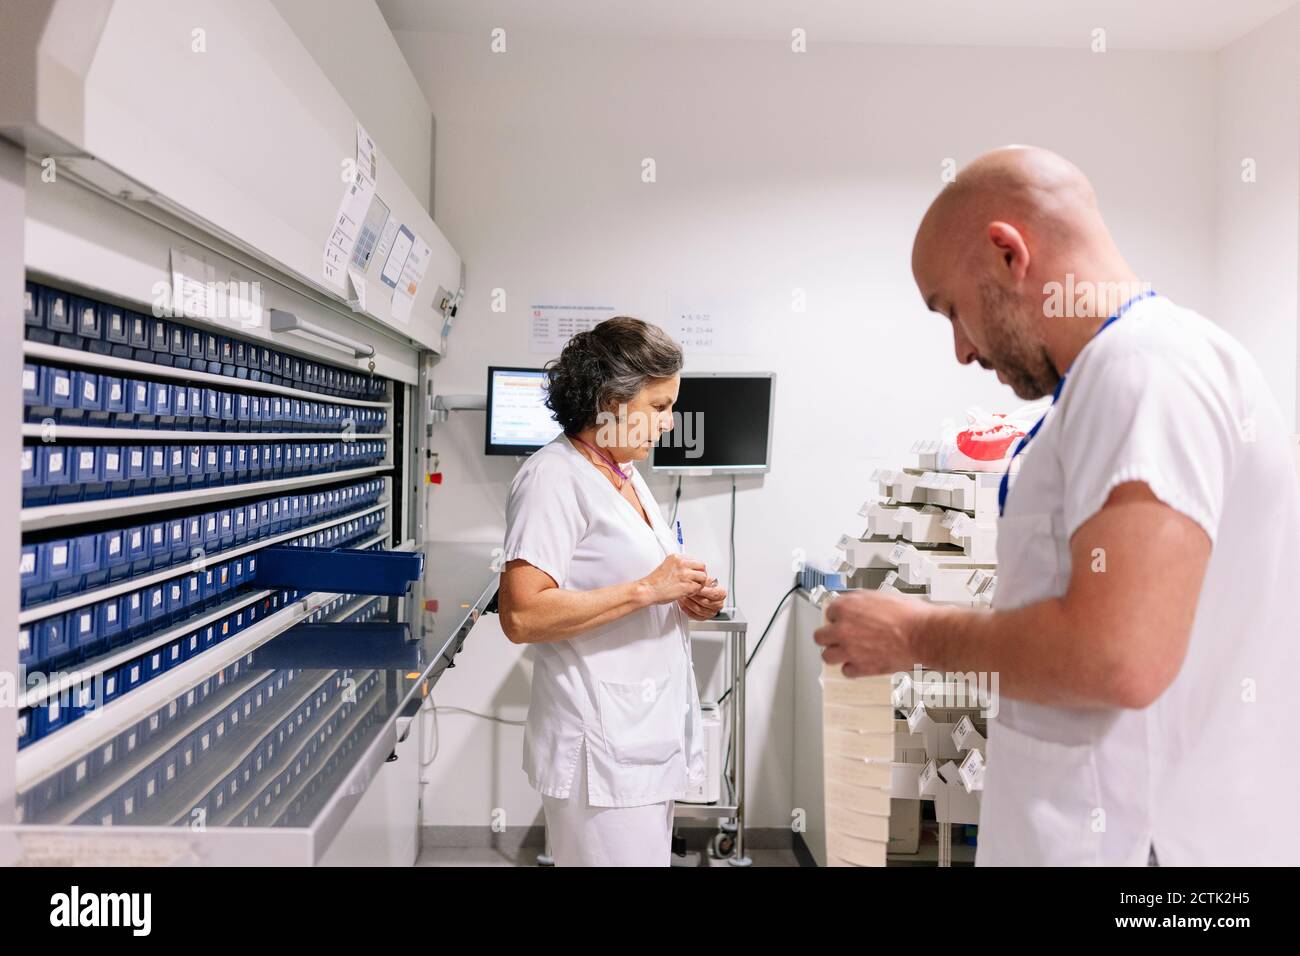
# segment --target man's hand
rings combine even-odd
[[[911,641],[921,621],[933,608],[921,602],[886,593],[859,590],[841,593],[828,604],[825,613],[825,623],[814,632],[814,641],[824,647],[822,658],[828,664],[841,664],[844,676],[851,678],[910,671],[917,662]]]

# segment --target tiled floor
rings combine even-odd
[[[416,866],[437,866],[448,867],[471,866],[537,866],[537,847],[526,847],[516,853],[489,847],[434,847],[425,847],[417,860]],[[799,866],[798,862],[792,850],[784,849],[759,849],[748,851],[754,866]],[[707,865],[725,867],[729,865],[726,861],[712,860],[702,863],[699,853],[688,854],[686,865]]]

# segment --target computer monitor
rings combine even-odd
[[[486,402],[485,453],[489,455],[526,455],[538,450],[554,439],[562,430],[545,404],[547,377],[541,368],[489,367]]]
[[[775,373],[721,372],[685,372],[681,374],[678,399],[673,408],[674,428],[661,436],[652,450],[651,469],[656,472],[686,474],[762,474],[770,471],[775,382]]]

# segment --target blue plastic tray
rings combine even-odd
[[[333,549],[277,546],[257,551],[256,583],[258,587],[357,594],[401,596],[406,594],[411,583],[420,578],[423,571],[424,556],[422,552],[377,551],[337,548]]]

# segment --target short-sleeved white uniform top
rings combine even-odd
[[[588,805],[600,807],[642,806],[681,797],[704,776],[702,721],[689,644],[688,618],[675,602],[647,607],[568,639],[536,643],[532,693],[525,732],[523,766],[533,787],[543,794],[564,799],[569,794],[580,753],[587,754]],[[510,487],[504,560],[522,559],[548,574],[563,589],[586,591],[636,580],[654,571],[678,546],[641,475],[633,469],[632,483],[654,528],[562,434],[525,461]]]
[[[1200,524],[1214,544],[1184,662],[1172,685],[1146,710],[1061,708],[1003,699],[990,727],[977,859],[978,864],[1145,865],[1152,844],[1162,865],[1293,863],[1300,855],[1300,829],[1282,822],[1300,790],[1300,774],[1286,728],[1293,724],[1300,641],[1295,605],[1300,595],[1300,500],[1288,431],[1255,363],[1236,341],[1204,318],[1159,296],[1141,301],[1082,349],[1039,433],[1026,447],[999,526],[997,608],[1013,608],[1065,594],[1071,573],[1070,537],[1103,506],[1112,488],[1124,482],[1144,481],[1161,501]],[[1153,546],[1145,573],[1159,577],[1163,556]],[[1042,634],[1041,641],[1067,641],[1069,634]]]

